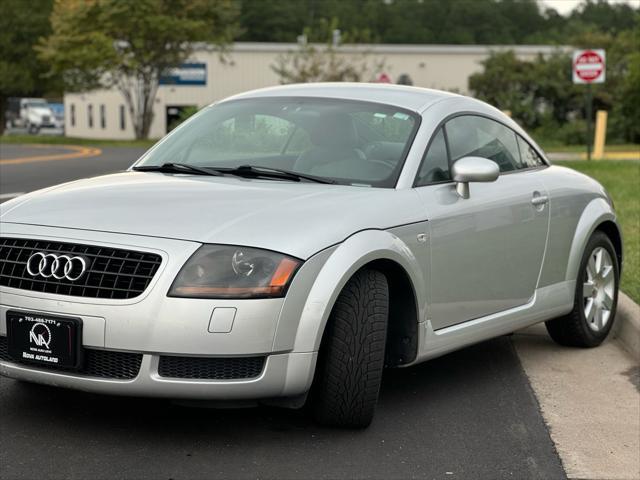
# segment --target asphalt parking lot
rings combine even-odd
[[[19,193],[25,193],[49,186],[81,178],[89,177],[126,169],[143,153],[146,149],[133,147],[100,147],[101,154],[95,157],[31,161],[27,159],[38,157],[44,157],[49,158],[63,155],[70,152],[63,147],[44,145],[30,146],[6,144],[0,144],[0,195],[7,195]],[[20,163],[10,163],[20,159],[25,159]]]
[[[367,431],[330,430],[312,424],[304,412],[265,407],[229,410],[183,407],[161,400],[105,397],[0,379],[0,461],[3,478],[38,478],[46,472],[47,478],[143,478],[166,479],[199,478],[363,478],[554,479],[565,478],[562,466],[538,410],[538,406],[509,338],[502,337],[409,369],[387,371],[376,418]]]
[[[386,372],[377,416],[372,426],[364,431],[332,430],[315,426],[303,412],[266,407],[224,410],[180,406],[165,400],[106,397],[17,382],[0,377],[0,477],[4,479],[21,478],[156,478],[167,479],[196,478],[405,478],[558,479],[566,476],[510,337],[501,337],[412,368]],[[0,196],[26,192],[58,183],[124,169],[144,151],[119,147],[103,148],[100,156],[77,159],[5,163],[9,159],[54,155],[61,149],[0,145]]]

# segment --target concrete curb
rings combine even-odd
[[[632,299],[622,292],[619,293],[617,308],[616,321],[613,334],[615,338],[619,340],[626,350],[628,350],[637,361],[640,361],[640,305],[636,304]]]

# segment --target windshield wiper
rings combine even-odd
[[[268,167],[245,165],[232,168],[210,166],[206,168],[220,173],[252,178],[262,177],[298,181],[304,180],[324,184],[336,184],[334,180],[307,174],[303,174],[287,170]]]
[[[181,163],[165,163],[161,165],[145,165],[133,167],[131,170],[145,172],[154,172],[169,173],[190,174],[216,176],[221,176],[222,174],[216,169],[212,169],[197,167],[192,165]]]

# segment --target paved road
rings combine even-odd
[[[0,379],[0,461],[2,478],[143,478],[166,479],[207,478],[312,478],[535,479],[564,479],[562,467],[538,410],[537,403],[508,337],[502,337],[409,369],[387,371],[375,424],[365,431],[345,431],[320,428],[311,423],[303,412],[263,407],[255,409],[222,410],[185,408],[166,401],[98,396]]]
[[[0,144],[0,195],[6,195],[11,193],[28,192],[41,188],[81,178],[89,177],[126,169],[144,152],[145,148],[123,147],[100,147],[102,154],[97,157],[62,160],[38,161],[17,164],[13,163],[3,164],[2,162],[11,159],[49,155],[54,156],[65,152],[63,148],[55,147],[29,146]]]
[[[27,384],[0,377],[0,478],[151,478],[158,479],[211,478],[336,478],[557,479],[566,477],[541,415],[539,408],[509,337],[501,337],[413,368],[387,371],[375,424],[363,432],[323,429],[310,422],[304,412],[263,407],[255,409],[221,410],[186,408],[161,400],[106,397]],[[5,165],[0,164],[0,193],[27,191],[64,181],[124,169],[140,154],[141,150],[110,148],[97,158]],[[2,146],[1,159],[18,154],[31,155],[27,148],[13,147],[11,151]]]

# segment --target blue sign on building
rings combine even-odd
[[[159,82],[160,85],[195,85],[202,86],[206,85],[207,79],[207,67],[205,63],[185,63],[176,68],[171,68],[160,77]]]

